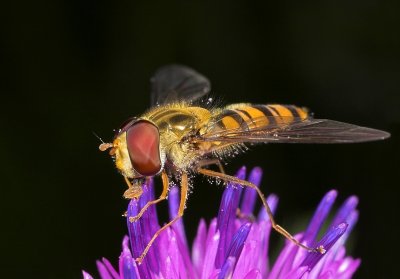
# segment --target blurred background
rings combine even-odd
[[[399,186],[400,84],[400,2],[372,1],[340,1],[309,4],[286,1],[266,1],[262,4],[242,1],[233,3],[200,3],[181,1],[153,1],[147,4],[136,1],[38,1],[9,1],[0,9],[1,121],[1,196],[0,211],[2,223],[1,236],[1,278],[80,278],[82,268],[96,275],[95,260],[105,256],[115,264],[119,255],[122,237],[126,234],[125,221],[121,216],[128,203],[121,197],[126,185],[107,155],[98,151],[99,140],[92,135],[93,130],[106,140],[112,139],[114,129],[128,117],[139,115],[149,107],[149,78],[158,67],[168,63],[179,63],[189,65],[209,77],[213,86],[212,95],[228,103],[238,102],[295,104],[309,107],[316,117],[333,119],[389,131],[393,136],[387,141],[352,145],[261,145],[227,165],[227,172],[234,173],[243,163],[249,167],[260,166],[265,170],[261,189],[266,193],[275,192],[281,198],[276,219],[291,231],[301,231],[324,193],[333,188],[339,189],[338,205],[348,196],[354,194],[360,198],[360,219],[349,245],[349,252],[363,261],[356,278],[393,278],[400,248],[398,241]],[[217,212],[223,187],[209,184],[205,179],[198,179],[190,198],[184,220],[191,240],[201,216],[209,221]],[[162,221],[166,221],[165,206],[159,206]],[[272,239],[278,247],[284,241],[275,235]]]

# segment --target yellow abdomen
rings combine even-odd
[[[228,130],[234,129],[253,130],[261,127],[268,128],[268,126],[275,127],[278,125],[290,124],[294,119],[298,119],[305,120],[308,116],[308,112],[306,109],[291,105],[281,105],[277,104],[267,105],[235,104],[227,107],[218,115],[216,116],[214,121],[219,124],[218,125],[217,129]]]

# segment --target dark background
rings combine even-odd
[[[333,119],[386,130],[393,134],[388,141],[353,145],[263,145],[233,161],[227,168],[231,174],[242,164],[264,167],[265,174],[262,184],[263,191],[277,193],[281,199],[277,219],[292,231],[302,229],[308,217],[324,193],[333,187],[340,191],[339,203],[352,193],[359,196],[361,217],[351,242],[351,254],[362,259],[362,265],[357,274],[359,278],[393,278],[399,252],[398,236],[399,190],[398,186],[400,118],[400,33],[399,1],[395,4],[384,1],[341,1],[307,4],[292,3],[288,1],[267,1],[262,5],[250,1],[202,4],[183,1],[157,1],[151,4],[134,1],[14,1],[0,8],[1,118],[1,265],[1,278],[80,278],[81,268],[95,274],[95,260],[104,256],[116,263],[126,229],[121,215],[127,203],[121,196],[126,186],[107,155],[98,151],[99,141],[92,135],[93,130],[106,140],[112,139],[114,129],[129,116],[140,115],[149,106],[149,79],[155,68],[168,63],[187,64],[208,76],[213,84],[212,94],[225,102],[290,103],[310,107],[317,117]],[[222,189],[201,179],[196,184],[184,218],[192,239],[200,216],[209,219],[216,214]],[[274,236],[273,241],[282,241]]]

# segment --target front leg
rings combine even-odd
[[[169,184],[169,180],[167,175],[164,170],[161,175],[162,179],[163,186],[163,190],[159,198],[155,200],[147,202],[146,204],[140,211],[137,215],[129,218],[130,223],[131,222],[134,222],[138,220],[145,212],[148,208],[150,206],[156,204],[161,201],[165,200],[168,194]]]
[[[187,198],[188,186],[188,177],[186,172],[182,173],[181,182],[181,190],[180,203],[178,213],[176,217],[162,227],[155,233],[150,241],[149,241],[141,255],[137,258],[135,259],[139,264],[141,263],[148,252],[150,248],[154,242],[160,234],[163,231],[174,224],[177,220],[183,216]]]
[[[127,177],[124,177],[126,182],[128,186],[128,189],[123,193],[124,198],[129,199],[138,199],[143,193],[142,185],[131,183]]]

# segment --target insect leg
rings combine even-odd
[[[124,198],[129,199],[138,198],[143,194],[143,190],[141,185],[131,183],[127,177],[124,177],[125,181],[128,186],[128,189],[123,193]]]
[[[216,159],[205,159],[207,160],[203,160],[197,163],[197,167],[201,167],[215,164],[216,165],[217,165],[221,173],[225,173],[223,166],[220,160]]]
[[[140,211],[137,215],[129,218],[130,223],[131,222],[134,222],[138,220],[144,213],[148,208],[148,207],[166,199],[168,192],[169,184],[169,180],[167,174],[163,171],[161,175],[163,187],[163,190],[159,198],[158,199],[147,202],[146,204]]]
[[[282,227],[275,222],[272,212],[262,192],[257,186],[250,182],[232,176],[206,169],[198,168],[197,171],[202,174],[208,176],[212,177],[219,178],[228,182],[232,182],[247,187],[254,189],[257,193],[261,200],[265,209],[266,209],[268,215],[273,229],[298,246],[307,250],[310,252],[318,252],[324,255],[325,251],[324,246],[321,246],[314,248],[309,247],[301,243]]]
[[[170,221],[170,222],[166,224],[157,231],[147,245],[140,257],[136,258],[136,262],[141,263],[148,252],[150,248],[160,233],[172,225],[183,216],[184,211],[187,198],[188,184],[188,180],[187,173],[182,173],[181,182],[181,189],[180,204],[177,216]]]

